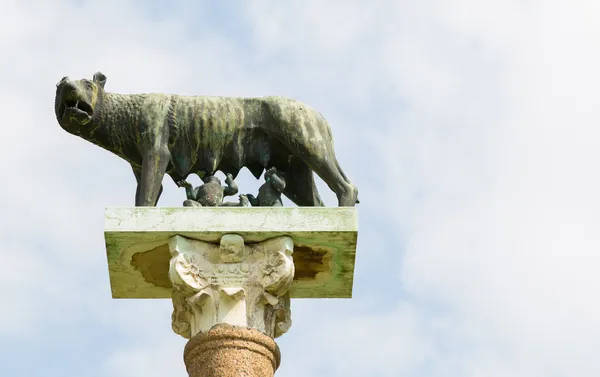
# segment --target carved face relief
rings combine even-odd
[[[229,234],[223,236],[221,240],[220,247],[220,259],[222,263],[236,263],[242,261],[245,247],[244,243],[243,238],[238,235]]]
[[[96,73],[91,81],[86,79],[76,80],[71,80],[66,76],[57,84],[57,88],[55,102],[55,111],[59,124],[67,131],[73,133],[79,133],[81,126],[87,125],[92,119],[98,100],[100,91],[103,91],[104,85],[106,81],[106,77],[100,73]]]

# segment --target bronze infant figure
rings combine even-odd
[[[211,175],[203,178],[204,184],[195,188],[188,182],[184,180],[177,183],[179,187],[185,187],[187,199],[183,203],[183,207],[194,207],[237,206],[249,206],[248,198],[244,195],[240,195],[240,199],[239,203],[223,202],[224,197],[235,195],[238,191],[238,187],[231,174],[227,174],[225,182],[227,186],[222,186],[221,182],[218,177]]]
[[[277,171],[276,167],[272,167],[266,171],[264,176],[265,182],[259,189],[257,197],[255,197],[251,194],[246,195],[249,201],[252,206],[283,206],[283,204],[281,196],[285,189],[286,185],[285,174]]]

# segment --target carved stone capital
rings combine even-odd
[[[225,234],[218,244],[189,239],[176,235],[169,240],[169,247],[172,258],[170,262],[169,277],[173,286],[173,304],[172,327],[176,333],[188,339],[199,333],[208,331],[216,324],[226,323],[234,326],[254,328],[273,338],[280,336],[288,330],[291,325],[289,290],[294,277],[293,250],[293,241],[291,237],[284,236],[270,239],[263,242],[246,245],[243,238],[236,234]]]

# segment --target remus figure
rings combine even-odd
[[[181,187],[185,187],[186,191],[187,200],[184,201],[183,206],[206,206],[211,207],[224,205],[239,205],[234,203],[223,203],[223,197],[235,195],[238,191],[238,187],[233,179],[232,174],[227,174],[225,182],[227,186],[222,186],[221,181],[216,176],[212,175],[206,176],[203,180],[204,184],[195,188],[188,182],[184,180],[177,183]],[[240,196],[240,205],[242,204],[243,200]]]
[[[264,177],[266,182],[259,188],[258,197],[254,197],[253,195],[249,194],[246,195],[249,201],[252,206],[283,206],[281,195],[284,191],[286,186],[285,178],[285,174],[277,171],[276,167],[272,167],[266,171]]]

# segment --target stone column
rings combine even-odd
[[[280,362],[279,349],[273,339],[286,332],[291,325],[289,291],[294,277],[293,244],[291,237],[277,237],[258,243],[246,245],[243,238],[236,234],[224,234],[218,244],[189,239],[176,235],[169,240],[169,247],[172,257],[170,262],[169,277],[173,286],[173,304],[172,327],[176,333],[190,340],[185,348],[184,359],[190,377],[246,376],[251,377],[272,377]]]
[[[207,332],[195,335],[186,345],[184,352],[184,360],[189,377],[227,377],[236,376],[259,377],[272,377],[280,362],[280,349],[272,338],[255,329],[233,326],[226,324],[218,324]]]
[[[143,299],[173,299],[172,329],[189,340],[184,351],[184,359],[189,375],[193,377],[223,376],[272,377],[280,362],[280,352],[274,340],[290,328],[290,298],[351,298],[357,236],[357,215],[355,207],[192,207],[172,208],[150,207],[113,207],[106,210],[105,237],[108,267],[113,298]]]

